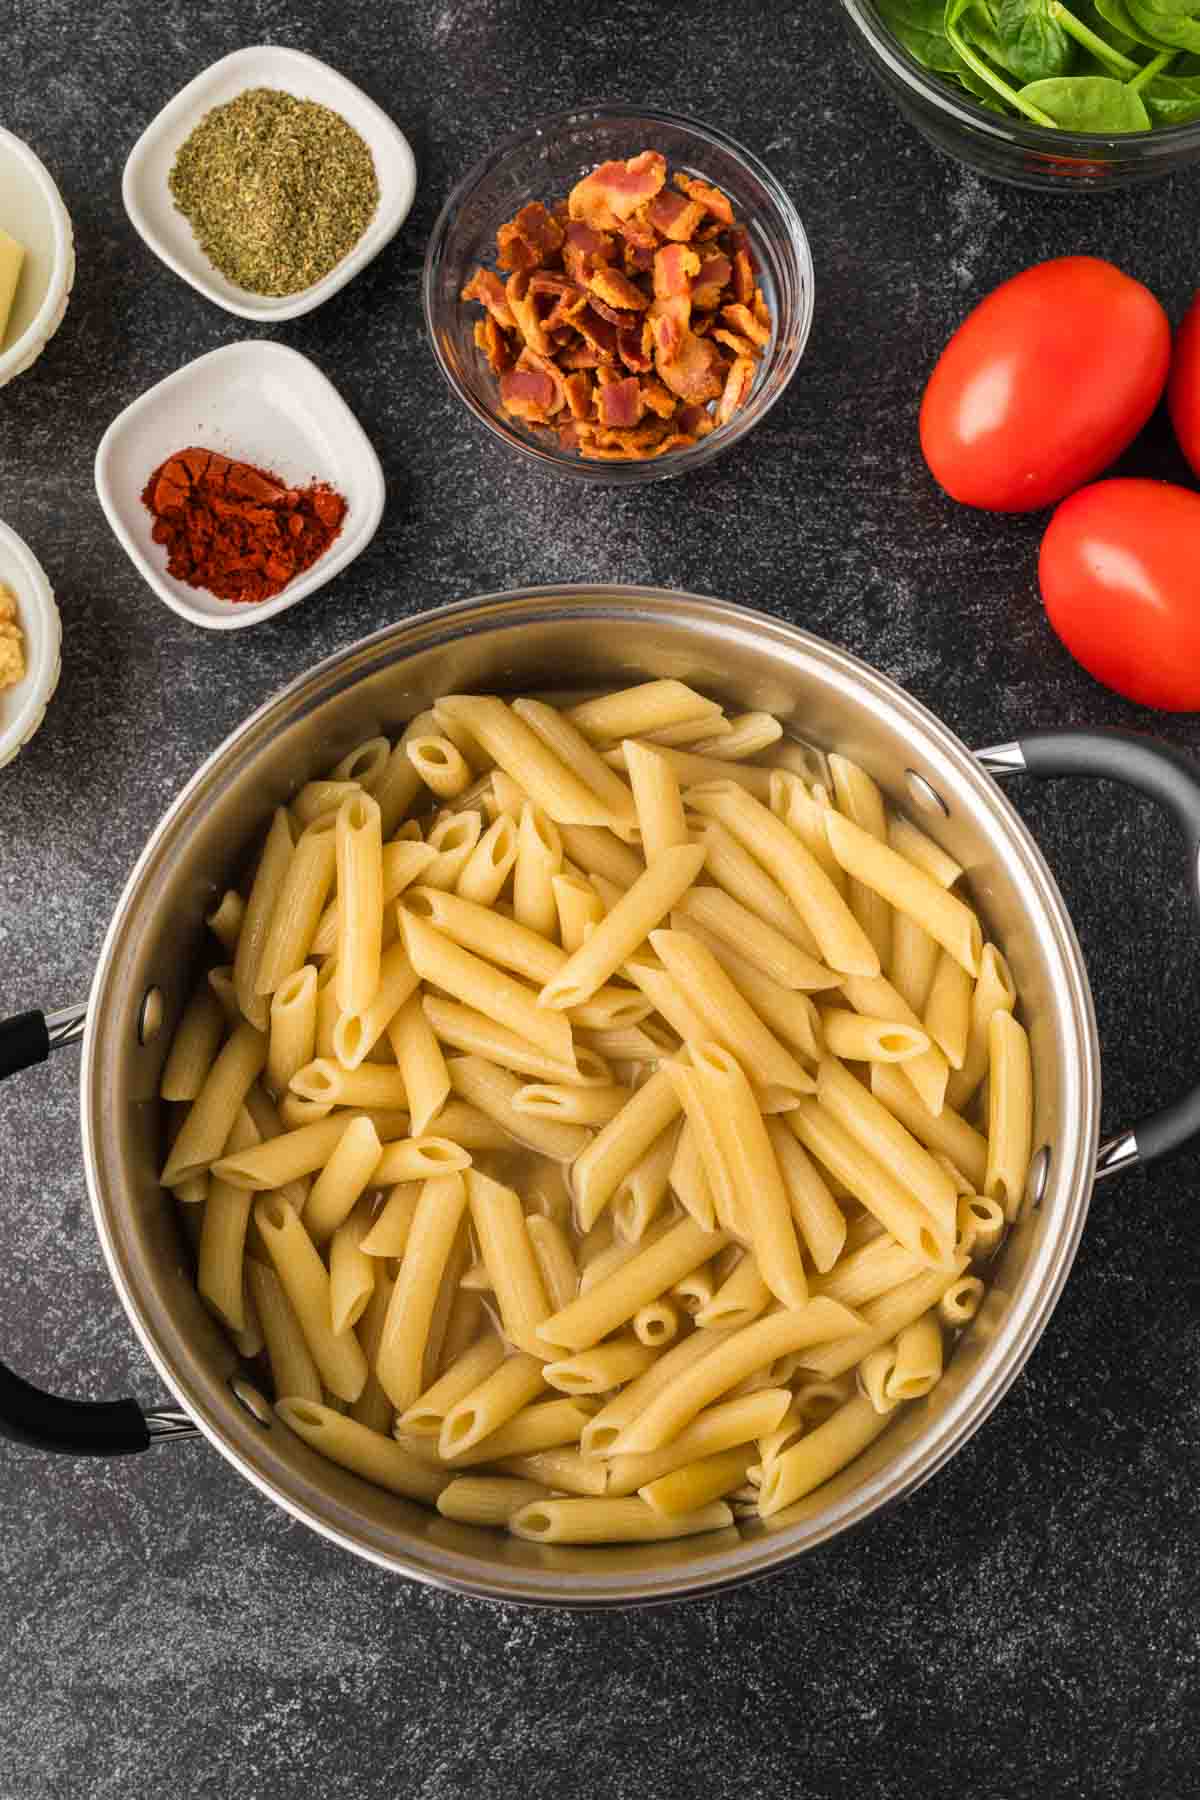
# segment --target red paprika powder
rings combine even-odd
[[[167,459],[152,475],[141,497],[155,519],[151,537],[168,550],[168,573],[188,585],[204,588],[220,598],[236,602],[261,602],[279,593],[294,577],[315,563],[341,531],[346,511],[346,500],[326,484],[315,483],[303,489],[290,488],[276,474],[199,447],[187,447]]]

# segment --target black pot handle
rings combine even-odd
[[[1120,730],[1047,729],[1026,734],[1018,741],[977,752],[977,760],[996,778],[1028,773],[1038,777],[1077,776],[1117,780],[1154,800],[1173,817],[1183,832],[1187,850],[1186,876],[1195,901],[1200,908],[1200,763],[1185,753],[1141,734]],[[1096,1169],[1097,1181],[1127,1167],[1171,1154],[1200,1133],[1200,1086],[1199,1082],[1177,1101],[1100,1146]]]
[[[170,1408],[146,1413],[133,1399],[103,1402],[72,1400],[42,1392],[0,1364],[0,1436],[33,1448],[75,1455],[122,1455],[144,1450],[156,1439],[193,1434],[195,1429],[187,1415]],[[55,1013],[27,1012],[0,1024],[0,1079],[45,1061],[51,1050],[75,1042],[82,1034],[86,1017],[85,1007],[71,1007]]]

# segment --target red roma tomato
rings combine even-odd
[[[1184,455],[1194,471],[1200,475],[1200,292],[1195,297],[1177,333],[1172,359],[1168,395],[1169,409],[1175,433]]]
[[[1164,311],[1152,293],[1109,263],[1092,257],[1066,257],[1036,265],[997,288],[975,308],[948,343],[926,387],[920,415],[921,446],[933,475],[952,497],[968,505],[1005,512],[1033,511],[1054,503],[1101,472],[1129,444],[1150,417],[1166,383],[1170,354],[1170,328]]]
[[[1049,620],[1069,652],[1100,682],[1135,702],[1171,711],[1200,710],[1200,495],[1178,486],[1144,479],[1114,479],[1085,487],[1058,506],[1043,538],[1039,565],[1039,584]]]

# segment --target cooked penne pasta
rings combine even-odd
[[[669,1186],[684,1209],[703,1230],[712,1231],[716,1223],[714,1201],[697,1135],[690,1119],[684,1119],[668,1176]],[[702,1306],[713,1291],[710,1285],[705,1293],[701,1284],[702,1271],[694,1271],[682,1280],[688,1284],[685,1303],[688,1295],[697,1296],[697,1304]]]
[[[858,1395],[809,1432],[765,1469],[759,1493],[759,1511],[764,1518],[771,1518],[824,1483],[861,1453],[887,1426],[891,1414],[877,1412],[869,1399]]]
[[[590,1348],[622,1324],[628,1323],[640,1307],[656,1299],[693,1268],[706,1261],[729,1241],[726,1234],[703,1232],[690,1219],[679,1223],[561,1311],[541,1322],[537,1335],[545,1345],[576,1351]]]
[[[766,1311],[772,1300],[772,1293],[762,1276],[757,1259],[752,1252],[747,1252],[708,1302],[695,1313],[696,1324],[701,1328],[718,1327],[738,1328],[752,1322]]]
[[[782,727],[777,719],[769,713],[750,711],[724,721],[725,729],[711,740],[700,741],[695,744],[696,753],[733,761],[759,755],[778,742],[782,735]]]
[[[451,812],[429,828],[426,842],[436,853],[422,877],[423,884],[433,891],[447,891],[455,888],[482,835],[483,817],[478,810]]]
[[[429,733],[405,738],[405,751],[414,769],[426,787],[440,800],[450,800],[462,795],[472,782],[472,773],[469,765],[456,745],[445,736]]]
[[[315,932],[335,878],[336,866],[336,814],[325,813],[305,828],[292,851],[282,878],[262,949],[254,988],[259,997],[269,996],[290,975],[302,966],[309,954]]]
[[[381,861],[382,893],[386,927],[388,902],[394,900],[411,885],[420,880],[437,856],[437,852],[424,842],[394,841],[383,845]],[[336,950],[340,925],[340,909],[336,897],[326,908],[318,924],[311,948],[311,954],[318,956],[332,955]]]
[[[741,1445],[759,1443],[780,1427],[793,1398],[784,1388],[771,1388],[719,1402],[703,1411],[669,1444],[659,1451],[612,1456],[607,1459],[609,1475],[607,1492],[615,1496],[629,1495],[645,1485],[701,1459]]]
[[[832,1268],[840,1255],[846,1238],[846,1220],[822,1176],[804,1149],[779,1118],[767,1119],[767,1133],[781,1173],[794,1221],[816,1269],[820,1273]]]
[[[381,1261],[373,1265],[373,1283],[366,1307],[356,1327],[356,1332],[368,1365],[368,1378],[360,1397],[351,1405],[350,1416],[357,1422],[377,1432],[390,1433],[394,1418],[394,1407],[382,1388],[375,1370],[379,1346],[394,1283]]]
[[[471,1155],[462,1145],[446,1137],[428,1134],[424,1136],[395,1140],[384,1147],[371,1177],[374,1186],[390,1186],[396,1183],[423,1180],[464,1170],[471,1164]]]
[[[872,1064],[871,1090],[876,1099],[926,1148],[946,1155],[975,1186],[977,1191],[983,1191],[988,1157],[988,1141],[948,1106],[933,1114],[900,1070],[885,1064]]]
[[[268,1018],[268,1002],[257,989],[258,976],[268,936],[294,850],[294,829],[286,808],[278,808],[273,815],[251,888],[234,959],[234,984],[238,1005],[244,1017],[260,1029],[265,1029]]]
[[[509,1520],[509,1530],[518,1537],[541,1543],[602,1544],[625,1542],[647,1542],[668,1540],[726,1529],[734,1520],[728,1505],[718,1501],[691,1512],[667,1516],[650,1507],[642,1498],[614,1499],[598,1498],[537,1501],[516,1512]]]
[[[809,928],[770,874],[717,819],[704,816],[695,838],[706,846],[705,876],[723,891],[797,946],[815,957],[817,950],[816,940]]]
[[[891,1236],[884,1233],[870,1241],[851,1250],[826,1274],[813,1278],[813,1293],[822,1293],[850,1307],[858,1307],[921,1273],[925,1265]]]
[[[890,1393],[889,1386],[896,1364],[896,1345],[887,1345],[871,1352],[862,1359],[857,1371],[856,1383],[859,1394],[868,1399],[875,1411],[880,1414],[891,1413],[899,1403],[899,1397]]]
[[[333,1330],[329,1275],[297,1214],[275,1195],[264,1195],[254,1204],[255,1223],[326,1388],[337,1397],[350,1403],[358,1398],[367,1380],[367,1364],[360,1345],[352,1330]]]
[[[557,915],[553,883],[562,866],[563,846],[558,828],[541,809],[526,800],[521,809],[517,832],[513,882],[513,917],[518,925],[545,938],[552,937]]]
[[[234,888],[226,891],[215,909],[205,917],[205,922],[226,951],[234,951],[244,921],[245,903],[241,895]]]
[[[376,1270],[371,1258],[363,1253],[361,1245],[370,1225],[369,1215],[360,1205],[336,1228],[330,1241],[329,1256],[331,1319],[335,1334],[358,1325],[374,1292]]]
[[[742,1445],[685,1465],[638,1488],[639,1497],[657,1513],[666,1518],[673,1518],[692,1513],[714,1501],[722,1499],[745,1482],[748,1468],[758,1455],[752,1445]]]
[[[992,1014],[998,1011],[1013,1012],[1016,1002],[1016,990],[1007,962],[993,944],[985,944],[980,961],[980,972],[972,994],[965,1052],[961,1066],[950,1077],[946,1097],[949,1104],[960,1111],[968,1104],[988,1071],[989,1051],[989,1027]]]
[[[420,1194],[420,1183],[415,1181],[395,1183],[362,1242],[363,1253],[378,1258],[399,1258],[404,1254]]]
[[[331,772],[332,779],[356,782],[366,793],[373,793],[382,781],[391,755],[391,743],[385,736],[380,735],[365,740],[340,759]]]
[[[353,1069],[346,1069],[336,1060],[318,1058],[296,1072],[291,1081],[291,1091],[301,1098],[341,1107],[360,1106],[403,1110],[407,1097],[403,1076],[397,1067],[365,1063]]]
[[[815,1082],[789,1049],[776,1038],[724,970],[713,952],[693,936],[669,930],[654,930],[650,942],[688,1001],[709,1028],[708,1036],[739,1059],[745,1067],[752,1068],[758,1083],[775,1085],[800,1094],[815,1092]]]
[[[194,991],[181,1016],[164,1066],[159,1088],[160,1095],[166,1101],[190,1102],[197,1098],[214,1061],[225,1030],[225,1011],[206,982]]]
[[[526,1213],[525,1224],[546,1292],[548,1303],[552,1312],[560,1310],[575,1298],[579,1289],[579,1273],[569,1238],[562,1225],[553,1218],[535,1213]]]
[[[465,1176],[472,1222],[482,1259],[490,1274],[506,1337],[518,1348],[548,1362],[552,1356],[538,1329],[551,1310],[538,1263],[529,1238],[520,1199],[512,1189],[472,1168]]]
[[[516,1034],[470,1007],[427,994],[422,1002],[425,1015],[439,1043],[532,1077],[541,1082],[574,1086],[611,1085],[611,1071],[592,1051],[577,1048],[575,1066],[557,1062]]]
[[[436,1507],[444,1517],[465,1524],[480,1526],[506,1526],[513,1515],[527,1505],[550,1497],[551,1489],[537,1482],[502,1476],[457,1476],[439,1493]]]
[[[204,1214],[197,1252],[197,1289],[231,1331],[241,1331],[245,1325],[244,1282],[245,1241],[253,1195],[214,1178],[204,1180]],[[260,1135],[248,1111],[243,1106],[235,1119],[228,1146],[236,1152],[260,1143]]]
[[[313,966],[306,964],[283,982],[273,996],[270,1005],[266,1084],[277,1097],[286,1093],[294,1075],[314,1058],[317,1020],[317,972]]]
[[[701,720],[709,730],[708,720],[720,717],[720,706],[677,680],[666,679],[652,681],[587,700],[569,709],[565,715],[589,741],[603,743],[665,729],[680,723]]]
[[[849,759],[835,753],[827,757],[836,808],[861,830],[882,843],[887,843],[887,821],[881,791],[866,771]],[[851,910],[875,948],[882,968],[890,962],[892,944],[891,911],[887,901],[871,888],[851,877],[847,885],[847,897]]]
[[[603,878],[622,891],[629,889],[644,871],[643,860],[607,827],[565,826],[560,827],[560,839],[565,856],[591,878]]]
[[[464,948],[406,908],[400,914],[405,944],[410,960],[418,975],[463,1003],[470,1005],[538,1047],[558,1062],[574,1061],[570,1023],[563,1017],[541,1006],[535,992]]]
[[[670,1298],[665,1296],[641,1307],[634,1315],[632,1323],[634,1335],[640,1344],[659,1350],[673,1342],[678,1335],[682,1321],[681,1311]]]
[[[963,867],[923,832],[901,815],[892,815],[888,822],[888,843],[894,851],[921,869],[941,886],[949,890],[963,874]]]
[[[399,1413],[405,1413],[422,1392],[425,1356],[442,1276],[449,1261],[467,1210],[467,1191],[462,1176],[456,1173],[433,1178],[424,1182],[384,1325],[375,1369],[381,1384]]]
[[[596,1403],[588,1399],[561,1396],[524,1407],[487,1436],[476,1441],[472,1447],[455,1453],[454,1466],[461,1467],[483,1463],[494,1464],[509,1458],[578,1445],[583,1427],[592,1415]]]
[[[982,1196],[967,1194],[959,1199],[957,1219],[959,1233],[957,1247],[960,1254],[966,1254],[976,1261],[990,1257],[1003,1239],[1006,1226],[1004,1211],[997,1201]]]
[[[960,1070],[964,1063],[969,1027],[973,983],[959,963],[943,950],[937,962],[925,1006],[924,1023],[929,1036],[944,1054],[952,1070]]]
[[[861,1146],[898,1179],[929,1213],[944,1240],[949,1238],[958,1209],[954,1182],[903,1124],[834,1057],[823,1058],[818,1073],[818,1093],[821,1104]]]
[[[667,1202],[670,1170],[674,1157],[678,1133],[678,1126],[673,1122],[637,1161],[618,1186],[612,1204],[613,1225],[620,1240],[633,1243],[641,1242],[650,1226],[658,1217]]]
[[[695,1069],[669,1059],[658,1071],[669,1079],[691,1130],[712,1202],[716,1223],[723,1230],[741,1229],[739,1200],[716,1120],[698,1080]]]
[[[505,1069],[476,1056],[459,1056],[449,1060],[447,1067],[453,1091],[497,1123],[517,1143],[560,1162],[568,1163],[579,1157],[591,1140],[587,1127],[518,1110],[514,1101],[525,1084]]]
[[[472,696],[448,696],[438,701],[434,713],[440,722],[460,723],[474,741],[523,788],[532,801],[557,823],[607,826],[612,820],[611,811],[514,711],[497,698]]]
[[[923,1030],[922,1022],[885,978],[846,977],[842,990],[853,1008],[865,1016],[893,1021],[919,1031]],[[905,1078],[929,1110],[937,1113],[944,1104],[950,1067],[940,1049],[931,1044],[923,1054],[911,1057],[902,1065]]]
[[[287,1397],[277,1402],[276,1412],[294,1432],[322,1454],[366,1480],[403,1497],[435,1503],[449,1477],[411,1457],[396,1441],[312,1400]]]
[[[942,1267],[953,1251],[953,1221],[948,1230],[943,1222],[934,1218],[883,1162],[877,1161],[821,1101],[803,1099],[795,1110],[783,1116],[787,1126],[816,1160],[849,1189],[852,1194],[910,1253],[929,1266]]]
[[[680,1102],[669,1076],[660,1070],[631,1094],[623,1108],[573,1160],[571,1179],[580,1230],[589,1231],[635,1164],[680,1113]]]
[[[340,778],[307,782],[295,796],[291,804],[292,815],[301,829],[328,815],[335,815],[343,802],[362,790],[357,781]]]
[[[941,951],[933,938],[917,923],[905,914],[894,913],[892,920],[892,951],[887,973],[892,986],[916,1016],[923,1016]]]
[[[989,1021],[988,1127],[987,1162],[982,1191],[1002,1205],[1009,1223],[1016,1218],[1023,1196],[1031,1152],[1033,1116],[1032,1073],[1029,1040],[1023,1028],[1008,1011],[994,1010]]]
[[[557,874],[552,877],[552,888],[555,905],[558,937],[565,952],[569,955],[581,946],[594,926],[603,918],[605,911],[604,903],[594,887],[585,878],[566,874]]]
[[[704,846],[678,845],[663,851],[591,933],[586,941],[541,990],[539,1005],[561,1011],[591,999],[596,992],[645,941],[699,873],[705,858]]]
[[[894,1347],[894,1363],[885,1383],[885,1393],[891,1401],[906,1401],[920,1398],[931,1391],[940,1379],[943,1371],[943,1349],[941,1328],[936,1314],[931,1311],[899,1332]],[[943,1296],[943,1307],[948,1296]]]
[[[518,1351],[505,1357],[482,1381],[447,1410],[438,1438],[438,1453],[447,1462],[465,1455],[484,1439],[490,1437],[546,1391],[543,1365],[540,1359]]]
[[[692,887],[681,899],[679,910],[722,939],[743,958],[785,989],[815,991],[838,986],[839,977],[721,888],[713,886]]]
[[[533,1083],[519,1087],[512,1100],[515,1110],[539,1118],[551,1119],[577,1125],[596,1126],[606,1124],[620,1111],[628,1097],[628,1089],[618,1083],[602,1086],[560,1085],[549,1083]]]
[[[570,1358],[546,1364],[543,1372],[547,1385],[564,1393],[590,1395],[601,1394],[621,1386],[640,1375],[655,1359],[655,1352],[633,1338],[599,1345]]]
[[[248,1296],[253,1302],[259,1322],[276,1393],[319,1402],[323,1399],[322,1381],[296,1314],[274,1269],[252,1258],[246,1258],[245,1269]]]
[[[213,1062],[169,1152],[161,1177],[164,1186],[172,1187],[191,1176],[204,1171],[218,1161],[249,1090],[266,1064],[267,1038],[246,1021],[235,1029]]]
[[[625,764],[631,785],[644,856],[648,867],[667,850],[688,843],[688,832],[678,781],[666,758],[652,747],[629,739],[623,745]]]
[[[977,975],[983,938],[977,917],[966,904],[943,888],[931,875],[839,814],[830,810],[824,821],[833,852],[846,873],[916,921],[973,977]],[[873,973],[868,970],[850,972]]]
[[[829,803],[827,791],[818,798],[816,791],[811,792],[797,773],[779,769],[772,771],[769,792],[770,811],[787,824],[826,873],[840,893],[845,895],[848,885],[846,876],[833,855],[824,827],[823,814]]]
[[[964,1275],[952,1284],[943,1294],[939,1302],[938,1311],[941,1319],[948,1329],[958,1329],[970,1323],[976,1315],[982,1302],[985,1291],[984,1282],[979,1277]]]
[[[607,809],[616,828],[622,832],[636,823],[634,800],[629,787],[608,766],[573,720],[553,707],[537,700],[519,699],[512,703],[512,711],[537,735],[556,758],[573,772]]]
[[[728,780],[731,786],[739,787],[765,803],[769,796],[770,771],[750,764],[723,761],[715,757],[664,745],[660,742],[652,746],[667,762],[682,788],[689,788],[711,780]],[[604,753],[606,761],[616,768],[626,768],[626,742]]]
[[[404,1090],[414,1136],[421,1136],[445,1103],[451,1090],[445,1059],[419,994],[413,993],[386,1027],[388,1038],[396,1058],[397,1068]]]
[[[763,1024],[787,1047],[815,1060],[820,1050],[818,1012],[810,996],[780,985],[690,914],[677,911],[671,915],[671,928],[673,932],[696,940],[707,948],[742,998]],[[638,979],[631,964],[625,967],[632,979]]]
[[[818,1007],[821,1030],[827,1048],[832,1055],[850,1061],[906,1062],[928,1050],[931,1038],[925,1032],[894,1021],[873,1018],[834,1006]]]
[[[503,1342],[495,1333],[488,1331],[458,1356],[440,1377],[398,1417],[397,1426],[407,1432],[435,1440],[439,1438],[447,1415],[458,1403],[477,1390],[505,1362],[506,1354]]]
[[[608,1401],[583,1430],[581,1446],[585,1456],[609,1456],[623,1428],[643,1410],[653,1398],[680,1374],[714,1350],[731,1336],[728,1331],[695,1332],[673,1346],[641,1375]],[[692,1448],[688,1460],[703,1451]],[[638,1483],[634,1483],[627,1491],[632,1492]]]
[[[865,1355],[891,1341],[900,1331],[938,1303],[943,1295],[964,1271],[965,1259],[956,1257],[947,1271],[925,1270],[856,1310],[862,1321],[862,1328],[841,1339],[802,1351],[802,1367],[828,1381],[856,1367]]]

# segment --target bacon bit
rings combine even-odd
[[[650,452],[651,456],[657,457],[676,449],[690,448],[698,441],[694,436],[680,431],[675,431],[663,438]]]
[[[766,346],[770,338],[769,324],[765,324],[744,304],[738,303],[724,306],[721,310],[721,317],[733,330],[761,348]]]
[[[752,301],[755,290],[753,267],[748,249],[739,247],[734,257],[733,282],[735,297],[739,303],[748,304]]]
[[[589,303],[574,313],[572,321],[579,333],[596,352],[601,363],[613,363],[617,361],[617,328],[613,322],[601,316],[598,310]]]
[[[639,212],[631,218],[619,221],[617,229],[625,244],[652,252],[658,247],[660,240],[658,234],[644,217],[645,208],[639,208]]]
[[[638,313],[615,307],[593,294],[589,297],[592,310],[602,318],[608,320],[620,331],[634,328],[638,321]]]
[[[651,200],[664,186],[666,175],[666,160],[659,152],[647,151],[625,162],[613,161],[604,163],[585,177],[572,189],[568,202],[570,219],[580,219],[598,229],[612,228],[617,221],[630,218],[639,206]]]
[[[644,411],[644,406],[638,380],[634,374],[625,378],[600,387],[597,393],[597,412],[601,423],[612,427],[630,429],[640,425]]]
[[[655,299],[651,308],[651,323],[656,356],[670,358],[677,354],[689,327],[691,312],[690,298],[685,294],[674,298]]]
[[[720,304],[724,290],[730,280],[732,271],[730,259],[723,254],[717,253],[702,260],[698,275],[693,285],[692,300],[695,309],[707,312],[715,310]]]
[[[565,276],[543,272],[531,274],[529,281],[529,292],[537,312],[547,333],[556,334],[562,328],[571,329],[569,306],[585,298],[581,289]]]
[[[724,225],[733,226],[734,218],[731,203],[722,191],[678,171],[674,177],[675,186]]]
[[[753,309],[756,319],[769,330],[771,323],[771,316],[761,289],[756,287],[753,304]]]
[[[593,370],[600,366],[600,357],[594,348],[584,344],[577,347],[565,350],[558,358],[560,366],[568,371]]]
[[[750,340],[722,327],[712,330],[712,337],[733,352],[735,357],[749,356],[756,358],[759,354],[758,347]]]
[[[589,371],[578,371],[566,376],[563,384],[570,413],[574,419],[582,419],[588,417],[592,410],[593,381]]]
[[[542,322],[538,315],[535,303],[529,292],[531,276],[529,270],[520,270],[510,276],[505,288],[505,295],[517,327],[527,344],[540,354],[548,354],[551,347],[548,335]]]
[[[470,281],[462,288],[460,298],[465,301],[477,300],[486,307],[498,325],[506,329],[515,329],[516,322],[506,298],[504,285],[494,272],[480,266],[476,270]]]
[[[656,357],[657,372],[667,387],[684,401],[702,403],[715,398],[722,392],[723,363],[718,349],[710,340],[698,337],[689,331],[675,355],[669,358]]]
[[[493,373],[499,375],[509,368],[513,361],[513,352],[508,340],[497,324],[495,318],[489,314],[485,319],[476,323],[474,327],[474,341],[483,352]]]
[[[563,259],[567,274],[575,281],[582,285],[586,277],[598,263],[607,262],[613,254],[615,247],[613,237],[579,221],[572,221],[566,225]]]
[[[702,244],[720,238],[726,229],[719,220],[711,219],[696,230],[693,241]]]
[[[756,364],[753,357],[739,357],[734,362],[726,379],[724,390],[717,408],[716,421],[718,426],[726,424],[745,403],[749,397],[755,376]]]
[[[630,276],[646,273],[652,270],[655,251],[657,244],[657,239],[655,247],[641,248],[626,241],[623,245],[623,258],[625,273]]]
[[[564,378],[554,362],[534,352],[530,347],[526,346],[518,358],[516,365],[518,369],[532,369],[545,375],[550,382],[554,392],[554,398],[549,410],[552,414],[567,408],[567,397]]]
[[[667,240],[689,242],[703,222],[705,209],[699,203],[665,189],[645,208],[648,223]]]
[[[653,366],[653,337],[649,319],[642,319],[635,326],[618,331],[618,351],[621,362],[628,369],[636,373],[648,372]]]
[[[549,423],[555,400],[555,384],[544,371],[519,362],[517,366],[502,375],[500,381],[501,398],[506,411],[533,424]]]
[[[627,312],[644,310],[649,304],[649,297],[628,278],[615,269],[603,266],[593,271],[586,283],[594,304],[597,299],[607,302],[608,306]]]
[[[529,270],[549,264],[560,255],[564,239],[563,226],[550,215],[541,203],[535,201],[524,206],[511,221],[500,227],[497,233],[498,265],[503,270]]]
[[[582,441],[580,433],[580,425],[574,420],[558,427],[558,438],[560,447],[564,450],[577,450],[581,448]]]
[[[645,406],[661,418],[669,420],[676,411],[678,401],[656,378],[641,383],[641,394]]]
[[[688,245],[672,243],[657,252],[654,261],[654,293],[657,300],[691,295],[691,277],[698,273],[701,265],[699,255]]]

